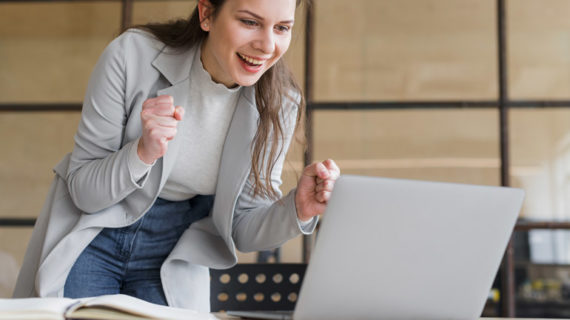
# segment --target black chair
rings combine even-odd
[[[210,269],[211,281],[211,288],[210,299],[212,312],[231,310],[294,310],[306,268],[306,264],[293,264],[278,263],[274,264],[238,264],[230,269],[222,270]]]

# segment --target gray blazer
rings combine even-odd
[[[196,47],[181,53],[173,51],[147,33],[135,30],[124,33],[109,44],[99,59],[91,76],[84,101],[81,119],[75,138],[75,148],[54,168],[55,176],[43,208],[37,220],[14,293],[14,297],[61,297],[66,279],[70,269],[81,252],[104,227],[123,227],[131,224],[142,216],[153,204],[168,177],[177,156],[179,138],[171,140],[167,152],[142,179],[135,181],[130,172],[127,159],[130,148],[136,148],[136,141],[142,134],[140,115],[143,100],[165,94],[173,96],[175,104],[188,108],[200,108],[188,102],[189,75]],[[251,197],[252,183],[250,177],[251,156],[249,151],[256,130],[258,115],[253,87],[244,87],[242,91],[224,144],[213,208],[208,217],[193,224],[183,234],[161,268],[161,278],[166,298],[170,306],[209,311],[209,268],[227,268],[237,263],[236,250],[253,251],[273,248],[302,233],[312,233],[317,219],[303,229],[297,219],[294,199],[295,189],[277,202]],[[271,178],[273,185],[278,189],[285,154],[292,138],[297,108],[290,100],[283,108],[283,122],[285,130],[284,152],[278,160]]]

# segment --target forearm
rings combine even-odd
[[[267,205],[251,208],[244,210],[237,210],[234,216],[233,231],[233,238],[238,249],[243,252],[265,250],[279,247],[289,240],[299,235],[312,233],[316,225],[317,217],[308,225],[303,228],[297,217],[295,206],[295,190],[292,190],[289,194],[279,200]]]
[[[76,148],[72,155],[67,178],[67,184],[72,199],[76,206],[87,213],[94,213],[109,207],[122,200],[132,192],[143,187],[148,174],[144,175],[141,179],[135,180],[129,167],[129,155],[132,147],[136,148],[136,141],[124,145],[126,146],[102,158],[89,159],[82,155],[82,149]]]

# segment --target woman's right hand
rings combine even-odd
[[[143,103],[141,115],[143,130],[142,136],[139,141],[137,152],[140,159],[147,164],[151,164],[166,153],[168,145],[168,141],[172,140],[176,136],[178,122],[183,119],[184,113],[184,109],[180,106],[175,107],[173,101],[173,97],[168,95],[162,95],[155,98],[148,99]]]

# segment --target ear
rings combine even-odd
[[[212,5],[209,0],[199,0],[198,3],[198,8],[200,23],[201,28],[206,32],[210,32],[211,21]]]

